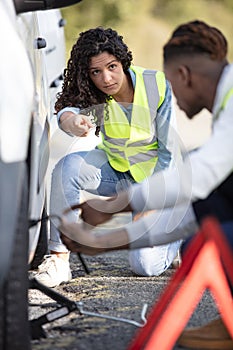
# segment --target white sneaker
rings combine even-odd
[[[38,268],[38,272],[34,275],[34,277],[38,282],[42,283],[48,287],[54,287],[59,285],[64,282],[67,282],[72,279],[72,276],[70,268],[69,261],[65,261],[64,259],[60,258],[55,254],[50,254],[52,255],[47,255],[44,257],[44,261],[40,264]]]

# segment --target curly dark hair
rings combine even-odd
[[[91,106],[105,103],[110,97],[95,87],[89,76],[89,66],[91,58],[101,53],[106,52],[115,56],[119,62],[121,62],[124,72],[126,73],[130,66],[133,58],[131,52],[123,41],[123,37],[119,35],[116,31],[110,28],[106,29],[98,27],[80,33],[79,38],[72,48],[70,57],[68,61],[67,67],[64,71],[64,81],[62,91],[57,96],[57,100],[55,104],[55,108],[56,112],[67,106],[73,106],[85,109]]]
[[[225,61],[227,53],[228,48],[227,41],[221,31],[216,28],[209,25],[202,21],[196,20],[181,25],[176,28],[172,34],[171,38],[168,41],[163,48],[163,55],[164,63],[172,60],[176,57],[185,55],[204,54],[208,55],[212,60],[217,61]]]

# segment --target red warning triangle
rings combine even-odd
[[[160,298],[153,306],[146,325],[140,329],[133,341],[127,350],[171,350],[195,309],[206,289],[210,289],[223,320],[233,339],[233,301],[227,278],[233,286],[233,255],[219,224],[215,218],[209,217],[203,221],[200,231],[195,236],[187,249],[181,264],[166,287]]]

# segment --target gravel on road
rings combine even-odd
[[[68,283],[53,289],[71,300],[78,302],[82,301],[84,310],[91,312],[129,319],[140,322],[141,312],[144,303],[148,304],[148,312],[158,299],[176,269],[174,267],[170,268],[163,274],[157,277],[140,277],[133,274],[130,269],[128,263],[128,251],[117,251],[92,257],[85,256],[85,260],[90,270],[90,274],[86,274],[76,254],[71,253],[71,266],[73,275],[73,279]],[[32,350],[126,350],[139,328],[134,325],[112,320],[94,317],[86,315],[80,315],[79,312],[71,312],[69,315],[43,326],[47,337],[37,340],[32,340]],[[199,304],[188,322],[188,326],[198,326],[206,323],[210,320],[217,317],[218,311],[210,292],[206,291],[201,297]],[[29,300],[30,304],[39,304],[40,306],[29,306],[29,315],[30,319],[36,318],[52,310],[51,304],[52,300],[39,291],[33,289],[29,291]],[[182,349],[175,345],[174,350]]]

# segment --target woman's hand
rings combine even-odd
[[[65,112],[61,115],[60,120],[60,122],[61,128],[65,131],[70,133],[76,136],[83,137],[87,136],[88,135],[90,130],[96,126],[91,122],[91,121],[89,117],[81,114],[75,114],[72,112]]]

